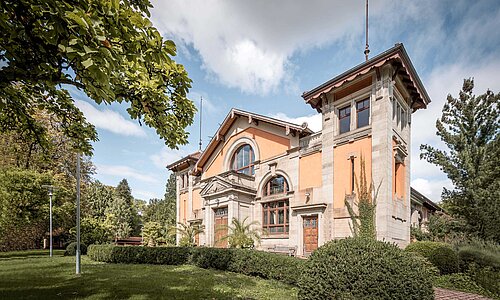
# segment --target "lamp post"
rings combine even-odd
[[[76,200],[76,225],[77,229],[76,232],[77,238],[76,236],[77,241],[76,260],[76,274],[80,274],[81,272],[81,267],[80,246],[80,154],[77,154],[77,159],[76,180],[76,187],[77,191]]]
[[[48,189],[49,201],[49,247],[50,258],[51,257],[53,256],[53,226],[52,222],[53,218],[52,213],[52,207],[53,191],[56,189],[51,185],[42,185],[43,188],[47,188]]]

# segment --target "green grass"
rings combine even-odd
[[[82,275],[75,275],[75,257],[63,257],[61,251],[55,252],[53,258],[48,257],[48,251],[27,251],[19,252],[0,253],[0,299],[7,299],[297,299],[297,288],[275,281],[266,280],[234,273],[203,269],[188,265],[178,266],[143,265],[109,264],[94,262],[84,256],[82,258]]]

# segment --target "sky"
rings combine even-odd
[[[203,120],[202,139],[204,148],[230,109],[234,107],[298,123],[307,121],[310,128],[316,131],[321,130],[321,118],[301,97],[302,93],[313,88],[364,61],[365,0],[341,1],[270,1],[154,0],[151,20],[165,38],[175,41],[178,51],[175,61],[184,65],[193,83],[188,97],[198,105],[203,96]],[[464,78],[474,77],[475,93],[479,95],[489,89],[497,93],[500,89],[500,1],[434,1],[371,0],[369,11],[369,30],[370,58],[399,43],[403,43],[432,101],[426,110],[419,110],[412,116],[411,167],[411,186],[438,203],[443,187],[451,188],[452,184],[440,169],[419,158],[421,144],[430,144],[443,149],[444,145],[435,134],[435,122],[439,117],[447,94],[457,96]],[[190,143],[177,150],[168,149],[153,130],[130,119],[126,111],[127,104],[97,105],[82,93],[71,89],[75,102],[90,122],[96,126],[100,140],[94,144],[93,160],[97,169],[94,177],[106,184],[116,186],[123,177],[127,179],[135,197],[140,199],[163,198],[166,181],[169,175],[166,165],[198,149],[199,135],[199,114],[188,130]]]

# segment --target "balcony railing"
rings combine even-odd
[[[321,132],[317,132],[319,133],[316,133],[307,137],[302,138],[299,143],[300,147],[304,150],[309,149],[313,147],[321,144],[321,136],[322,138]]]

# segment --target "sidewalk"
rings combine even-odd
[[[491,299],[486,297],[474,294],[456,291],[449,290],[440,288],[435,288],[435,299],[438,300],[486,300]]]

